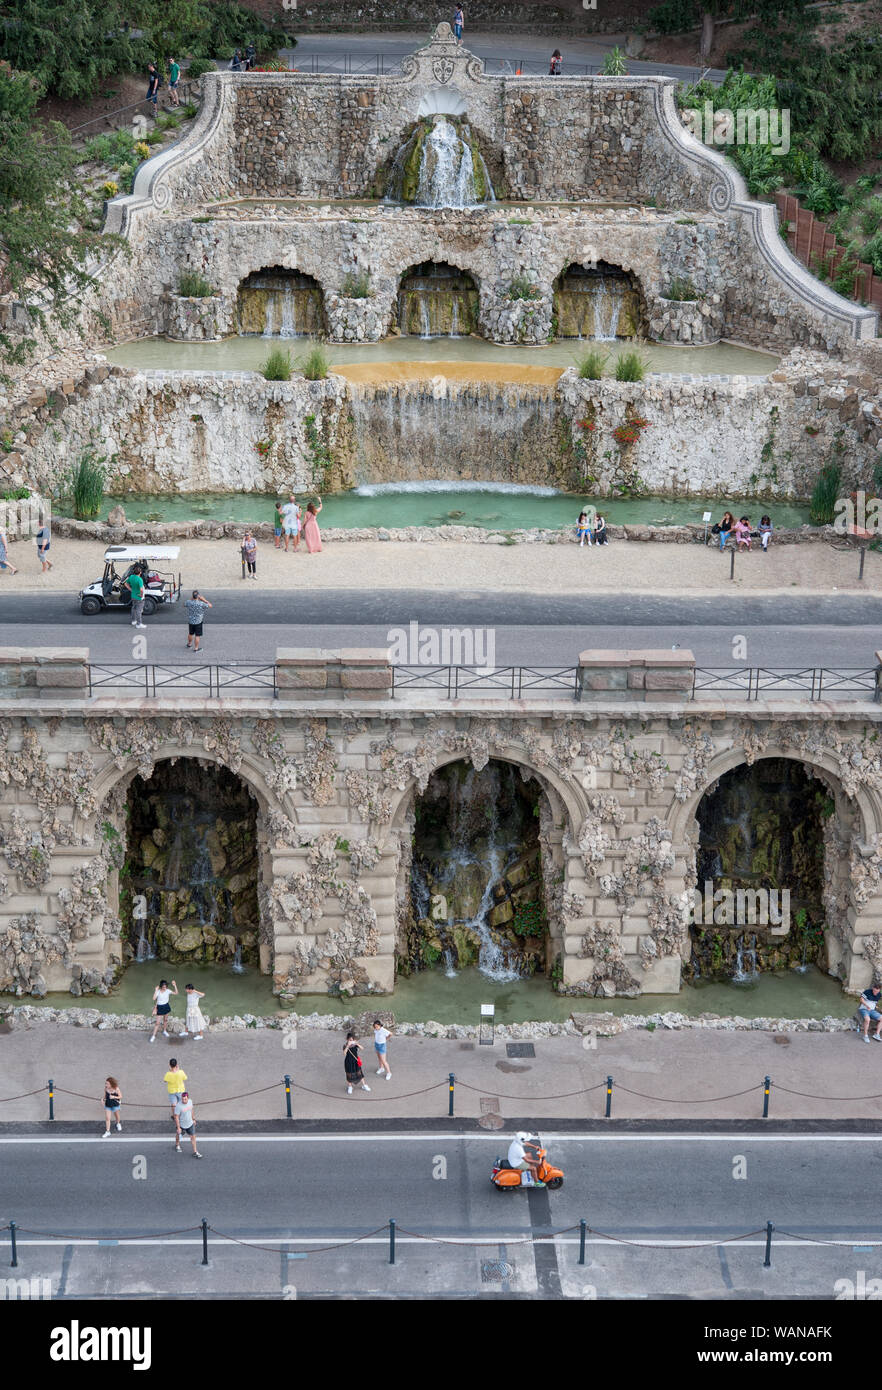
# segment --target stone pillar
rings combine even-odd
[[[0,647],[0,699],[60,698],[66,701],[88,699],[90,695],[89,648]]]
[[[308,648],[304,649],[278,649],[276,655],[276,679],[279,699],[286,701],[354,700],[363,699],[375,700],[392,698],[392,668],[387,648],[333,650]]]
[[[679,702],[690,699],[694,681],[695,659],[693,653],[687,650],[675,652],[663,649],[617,651],[598,649],[582,652],[579,656],[579,683],[580,699],[584,702],[601,702],[605,704],[611,701],[647,702],[670,701]]]

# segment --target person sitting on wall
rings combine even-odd
[[[860,996],[858,1011],[862,1020],[862,1041],[869,1042],[869,1024],[872,1018],[877,1024],[876,1030],[873,1035],[874,1040],[882,1041],[882,1014],[879,1010],[879,1004],[882,997],[882,986],[876,981],[873,985],[867,987]]]
[[[580,513],[577,524],[577,537],[579,540],[580,547],[585,545],[586,541],[590,547],[592,544],[592,534],[588,514],[584,511]]]
[[[608,542],[608,533],[605,519],[601,514],[597,514],[595,524],[595,533],[594,537],[596,545],[606,545]]]
[[[733,530],[735,526],[735,519],[731,512],[727,510],[722,517],[720,522],[714,525],[711,530],[711,534],[719,536],[719,546],[720,550],[724,550],[729,535]]]
[[[762,552],[766,554],[773,534],[773,525],[768,515],[762,515],[758,529],[758,534],[761,540]]]
[[[736,543],[738,550],[750,550],[751,546],[751,531],[749,518],[743,515],[736,524],[734,530]]]

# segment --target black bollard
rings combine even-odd
[[[763,1118],[768,1118],[769,1110],[769,1104],[771,1080],[768,1074],[764,1079],[763,1112]]]
[[[608,1118],[611,1116],[612,1092],[613,1088],[613,1078],[608,1075],[606,1087],[606,1094],[605,1117]]]
[[[203,1251],[202,1266],[208,1266],[208,1225],[207,1221],[204,1217],[201,1222],[202,1234],[202,1241]]]
[[[18,1268],[16,1238],[16,1222],[10,1221],[9,1226],[11,1242],[11,1252],[12,1256],[11,1263],[12,1268]]]
[[[731,552],[730,573],[730,580],[734,580],[735,562],[735,551],[734,546]]]
[[[580,1219],[580,1230],[579,1253],[578,1264],[584,1266],[585,1262],[586,1230],[587,1228],[585,1219]]]
[[[764,1268],[771,1268],[771,1251],[772,1235],[774,1228],[772,1222],[767,1222],[766,1231],[766,1242],[765,1249]]]
[[[455,1075],[450,1072],[449,1077],[448,1117],[454,1117],[454,1097]]]
[[[52,1079],[49,1079],[48,1085],[49,1093],[49,1119],[54,1121],[54,1083]]]
[[[291,1088],[291,1077],[286,1073],[284,1077],[286,1106],[286,1117],[290,1119],[292,1115]]]
[[[395,1220],[390,1218],[389,1223],[389,1261],[390,1265],[395,1265]]]

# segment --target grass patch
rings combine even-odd
[[[354,272],[350,271],[346,273],[341,284],[341,293],[343,297],[355,299],[366,299],[372,296],[372,292],[369,272],[365,270]]]
[[[90,449],[83,452],[67,478],[67,491],[72,503],[74,515],[79,520],[92,520],[100,514],[104,493],[107,471],[105,465],[106,459]]]
[[[581,379],[599,380],[603,377],[605,368],[610,355],[597,348],[592,348],[580,353],[575,360],[577,372]]]
[[[278,347],[272,349],[261,366],[260,370],[265,379],[271,381],[286,381],[290,380],[293,368],[291,358],[290,351]]]
[[[630,350],[623,353],[615,363],[615,380],[622,382],[638,382],[643,381],[649,367],[649,361],[637,350]]]
[[[508,287],[507,296],[508,300],[533,300],[541,297],[540,291],[523,271],[514,276]]]
[[[508,226],[528,226],[532,225],[532,219],[526,218],[512,218],[508,219]]]
[[[202,298],[209,297],[214,294],[214,289],[209,280],[199,272],[185,271],[180,274],[178,284],[178,294],[183,297]]]
[[[679,277],[674,277],[664,293],[663,297],[669,300],[681,302],[698,300],[699,294],[692,282],[687,279]]]
[[[310,347],[304,356],[298,359],[297,364],[298,369],[307,380],[321,380],[327,377],[331,366],[330,357],[321,342],[313,341]]]
[[[821,468],[812,493],[810,504],[810,520],[813,525],[821,525],[832,524],[835,514],[835,506],[840,493],[841,471],[840,464],[833,462]]]

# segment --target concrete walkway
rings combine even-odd
[[[123,1095],[123,1123],[166,1119],[164,1075],[169,1057],[176,1056],[186,1072],[200,1127],[208,1130],[213,1120],[277,1121],[285,1116],[284,1074],[291,1075],[294,1118],[316,1120],[445,1120],[448,1113],[448,1073],[456,1074],[455,1113],[458,1118],[498,1115],[504,1120],[599,1119],[604,1113],[606,1076],[614,1076],[612,1118],[760,1121],[764,1076],[772,1076],[770,1118],[829,1121],[878,1118],[882,1109],[882,1045],[863,1044],[855,1033],[794,1033],[636,1030],[596,1041],[594,1049],[580,1036],[536,1040],[534,1057],[509,1057],[502,1039],[489,1046],[446,1039],[393,1037],[390,1044],[391,1082],[376,1076],[371,1038],[361,1039],[369,1093],[346,1094],[342,1062],[342,1031],[245,1031],[210,1034],[201,1042],[180,1038],[148,1044],[146,1031],[120,1032],[50,1022],[0,1024],[0,1122],[48,1120],[47,1080],[56,1082],[55,1119],[103,1123],[102,1084],[109,1073],[119,1080]]]

